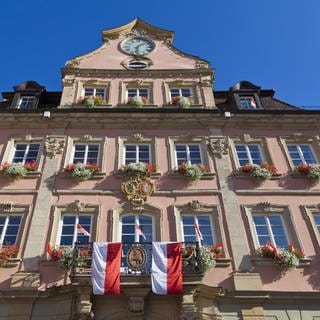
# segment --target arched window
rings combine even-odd
[[[130,214],[128,215],[123,215],[120,219],[120,225],[121,241],[125,243],[142,242],[152,242],[154,237],[154,232],[153,219],[151,216],[138,214],[134,215]]]

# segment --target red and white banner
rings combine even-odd
[[[92,268],[92,277],[93,293],[97,295],[120,294],[120,269],[121,261],[122,243],[114,243],[98,242],[94,242],[93,245]]]
[[[196,222],[195,226],[195,230],[197,235],[200,240],[204,240],[203,237],[202,233],[201,232],[198,224]]]
[[[152,245],[152,266],[151,271],[152,291],[157,294],[163,295],[172,294],[182,294],[183,290],[182,283],[182,243],[175,243],[153,242]]]
[[[82,235],[90,237],[91,236],[89,232],[84,228],[83,227],[81,224],[77,224],[77,233],[80,234],[84,234]]]
[[[141,228],[139,224],[137,223],[136,225],[136,229],[139,235],[141,235],[144,239],[145,241],[146,239],[146,237]]]

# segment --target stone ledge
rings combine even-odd
[[[198,180],[192,180],[181,174],[173,171],[172,171],[168,173],[168,176],[179,179],[185,179],[186,181],[193,182],[201,180],[210,180],[214,179],[214,178],[216,174],[208,172],[209,173],[204,173],[202,177]]]
[[[280,267],[282,266],[277,265],[272,258],[256,257],[252,257],[251,260],[253,263],[261,265],[275,265]],[[302,258],[300,259],[299,260],[299,265],[295,268],[302,268],[310,265],[311,261],[311,259],[309,258]]]
[[[155,172],[151,173],[145,176],[145,177],[149,177],[153,179],[159,179],[161,177],[161,173],[159,172]],[[122,179],[126,178],[126,174],[125,174],[119,170],[117,172],[113,173],[113,176],[117,178],[118,179]],[[133,176],[135,175],[131,175],[129,176]]]

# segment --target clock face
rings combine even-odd
[[[150,53],[150,52],[154,50],[155,46],[153,42],[144,38],[140,38],[135,38],[129,39],[121,43],[121,49],[126,53],[131,55],[140,56],[146,55]]]

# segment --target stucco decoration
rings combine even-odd
[[[68,68],[75,68],[79,65],[79,61],[75,60],[71,60],[67,62],[65,66]]]
[[[221,156],[229,153],[229,143],[227,138],[226,137],[222,137],[216,138],[210,137],[212,138],[209,138],[208,144],[210,152],[214,155],[219,155]]]
[[[62,154],[64,149],[66,138],[63,136],[46,136],[45,143],[45,151],[47,155],[51,158],[55,158],[58,154]]]
[[[134,140],[139,141],[143,141],[145,139],[142,133],[134,133],[132,136]]]
[[[204,206],[197,200],[191,200],[193,201],[189,202],[189,206],[194,210],[199,210]]]
[[[13,203],[11,202],[3,202],[5,203],[1,203],[0,206],[1,209],[0,210],[5,213],[9,213],[13,212]]]
[[[153,194],[154,190],[154,182],[150,178],[142,176],[136,175],[138,176],[128,176],[126,181],[123,182],[121,187],[123,192],[127,198],[131,203],[133,211],[143,212],[145,202],[146,202],[148,197]]]
[[[83,203],[79,201],[81,200],[75,200],[74,202],[69,204],[67,208],[73,212],[77,212],[76,213],[84,211],[86,205]]]
[[[75,83],[75,79],[73,78],[65,78],[62,80],[63,86],[64,87],[73,87],[73,86]]]

